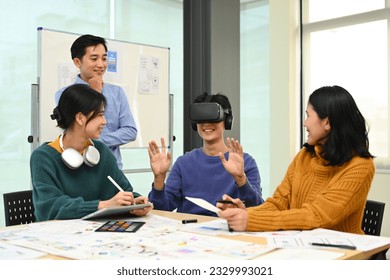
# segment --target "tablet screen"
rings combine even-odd
[[[128,206],[124,206],[100,209],[96,211],[81,218],[81,219],[85,220],[90,219],[102,218],[116,215],[120,215],[127,214],[131,215],[129,212],[134,209],[141,209],[143,208],[152,206],[151,202],[146,204],[137,204]]]

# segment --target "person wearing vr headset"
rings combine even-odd
[[[121,87],[108,83],[104,83],[103,77],[108,66],[107,57],[107,47],[105,39],[100,37],[87,34],[79,37],[74,41],[71,47],[71,57],[75,66],[80,69],[80,73],[77,77],[75,83],[86,84],[101,93],[106,97],[108,106],[104,112],[107,122],[100,136],[100,140],[104,142],[110,149],[113,153],[117,160],[118,167],[122,170],[123,166],[122,158],[120,150],[120,146],[135,140],[137,136],[137,128],[125,93]],[[66,86],[55,93],[55,102],[58,104],[59,99]]]
[[[58,105],[53,111],[52,119],[57,120],[57,126],[63,129],[63,133],[52,142],[43,144],[33,151],[30,160],[30,167],[33,189],[33,199],[36,220],[41,221],[57,219],[74,219],[83,217],[102,208],[107,208],[135,204],[147,203],[149,199],[135,192],[124,174],[117,166],[115,157],[107,146],[103,142],[94,140],[99,137],[106,122],[104,115],[106,100],[104,96],[87,85],[83,84],[75,84],[65,89],[60,98]],[[142,209],[132,210],[132,214],[139,216],[146,215],[152,208],[147,207]],[[124,190],[120,192],[109,180],[108,175]]]
[[[248,154],[244,152],[242,146],[238,140],[228,138],[224,141],[224,129],[230,130],[233,122],[233,117],[230,102],[224,94],[209,95],[205,93],[196,98],[190,108],[190,118],[192,122],[192,127],[200,136],[203,140],[203,146],[186,153],[176,160],[166,181],[167,172],[171,164],[171,153],[166,149],[164,137],[161,141],[161,150],[154,140],[149,143],[148,151],[151,167],[154,174],[154,181],[148,198],[154,205],[154,209],[171,211],[177,208],[178,212],[216,216],[215,213],[204,209],[184,198],[191,197],[202,198],[214,205],[221,199],[224,194],[228,194],[232,197],[239,198],[244,201],[247,206],[254,206],[263,203],[260,181],[260,174],[255,160]]]
[[[310,95],[307,105],[304,126],[308,132],[307,141],[290,164],[283,180],[272,196],[259,206],[246,208],[240,199],[234,199],[225,194],[224,199],[231,200],[236,206],[232,208],[225,204],[217,204],[223,211],[219,212],[219,217],[226,219],[231,230],[238,231],[306,230],[321,228],[358,234],[364,234],[362,227],[363,214],[369,190],[375,173],[374,158],[369,151],[368,133],[365,120],[349,92],[340,86],[325,86],[316,90]]]

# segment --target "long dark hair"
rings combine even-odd
[[[101,112],[102,106],[105,108],[107,103],[104,95],[91,88],[91,87],[85,84],[75,84],[66,88],[62,94],[59,100],[58,106],[54,109],[51,118],[57,120],[57,126],[63,129],[67,129],[72,125],[75,120],[76,114],[80,112],[86,116],[90,115],[88,118],[87,123],[94,118]]]
[[[358,155],[364,158],[371,158],[375,157],[369,152],[369,145],[368,132],[365,119],[359,110],[353,98],[349,92],[340,86],[324,86],[314,91],[309,97],[308,104],[311,104],[314,110],[318,115],[320,119],[328,118],[331,128],[323,147],[321,156],[332,166],[341,165],[350,160],[353,156]],[[304,147],[314,154],[314,147],[305,142]]]

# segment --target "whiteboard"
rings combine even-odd
[[[159,47],[109,39],[106,38],[108,50],[108,68],[103,80],[107,83],[111,83],[122,87],[126,93],[132,114],[136,123],[138,132],[136,140],[125,145],[120,148],[140,148],[147,147],[150,140],[164,138],[169,140],[170,124],[169,79],[169,48]],[[38,27],[38,103],[37,126],[35,130],[38,135],[32,135],[39,145],[45,142],[52,142],[62,131],[56,127],[57,123],[50,117],[55,106],[54,95],[60,88],[73,84],[79,70],[72,62],[70,48],[75,39],[83,34],[78,34],[46,29]]]

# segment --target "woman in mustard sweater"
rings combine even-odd
[[[226,219],[230,228],[235,231],[307,230],[317,228],[323,228],[352,233],[363,234],[361,227],[364,209],[368,194],[375,171],[373,157],[368,150],[369,144],[365,120],[350,93],[340,86],[326,86],[315,90],[309,97],[304,125],[308,134],[307,141],[290,164],[283,180],[272,196],[259,206],[246,208],[239,199],[233,199],[227,195],[223,198],[232,200],[235,205],[217,204],[223,211],[219,212],[220,217]]]

